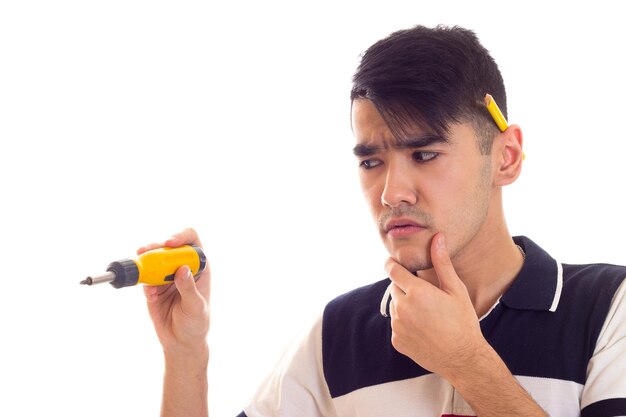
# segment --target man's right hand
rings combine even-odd
[[[176,271],[174,285],[160,286],[144,286],[149,312],[159,339],[166,355],[181,350],[194,350],[205,345],[209,326],[209,319],[208,308],[210,289],[210,274],[208,266],[200,275],[197,281],[194,280],[188,266],[183,266]],[[139,249],[138,254],[160,247],[177,247],[188,244],[202,247],[200,240],[196,232],[191,229],[186,229],[162,243],[154,243]]]
[[[149,313],[165,355],[165,375],[161,415],[165,417],[184,416],[196,416],[203,417],[208,415],[208,386],[207,382],[208,350],[207,337],[209,326],[210,273],[208,265],[195,282],[188,266],[182,266],[175,274],[174,285],[154,286],[144,286]],[[202,246],[196,231],[189,229],[185,229],[164,242],[151,244],[139,249],[138,254],[160,247],[177,247],[188,244]]]

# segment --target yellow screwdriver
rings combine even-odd
[[[140,255],[135,259],[124,259],[110,263],[107,268],[107,272],[103,274],[90,276],[79,283],[83,285],[90,285],[108,282],[115,288],[119,288],[136,285],[140,283],[150,285],[162,285],[174,283],[174,274],[183,264],[188,266],[195,277],[206,268],[207,263],[205,254],[199,246],[186,245],[175,248],[164,247],[148,251]]]

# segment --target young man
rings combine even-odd
[[[502,208],[502,187],[518,179],[523,161],[521,128],[513,124],[500,132],[482,100],[489,93],[506,113],[506,94],[497,65],[472,32],[457,27],[415,28],[391,34],[368,49],[354,77],[352,95],[352,121],[362,188],[390,257],[385,267],[390,278],[347,293],[330,302],[306,339],[287,355],[240,416],[257,417],[282,416],[394,416],[626,416],[626,268],[608,265],[568,265],[557,262],[527,237],[510,237]],[[175,288],[145,287],[149,309],[164,350],[166,367],[162,416],[207,416],[208,312],[209,286],[208,271],[195,283],[185,266],[176,275]],[[162,244],[168,246],[201,242],[192,230],[187,230]]]

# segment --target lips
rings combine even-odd
[[[393,219],[389,221],[388,221],[385,226],[385,232],[389,232],[391,230],[396,228],[413,227],[418,227],[422,228],[425,227],[416,222],[412,220],[408,219]]]
[[[425,229],[426,227],[410,219],[404,219],[400,218],[398,219],[393,219],[389,221],[385,224],[384,230],[386,234],[392,237],[407,237],[413,234]]]

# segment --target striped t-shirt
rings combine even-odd
[[[516,237],[515,242],[523,248],[526,258],[521,271],[510,287],[493,308],[480,321],[483,335],[500,356],[523,387],[550,416],[572,416],[595,417],[626,416],[626,283],[626,267],[603,264],[577,265],[559,263],[528,238]],[[474,411],[447,380],[422,368],[409,358],[397,352],[391,344],[390,320],[380,314],[381,299],[391,280],[386,279],[342,295],[327,305],[322,316],[304,339],[294,346],[264,383],[240,417],[408,417],[475,416]]]

